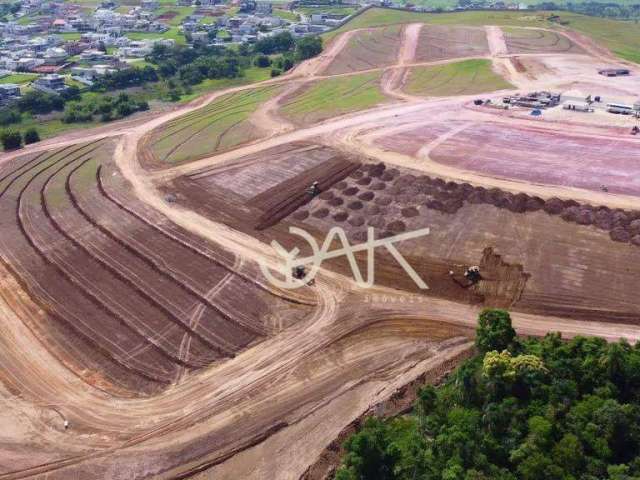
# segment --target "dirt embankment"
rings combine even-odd
[[[434,368],[426,372],[397,390],[390,398],[374,405],[343,429],[334,441],[329,444],[314,463],[304,473],[299,480],[327,480],[332,478],[345,453],[343,445],[348,438],[359,430],[365,419],[371,416],[390,418],[411,411],[420,390],[424,385],[429,384],[437,385],[444,381],[449,374],[463,361],[471,357],[475,350],[470,343],[468,348]]]

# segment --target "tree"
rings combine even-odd
[[[21,117],[20,113],[14,108],[6,108],[0,110],[0,125],[5,126],[12,124],[18,123],[21,121]]]
[[[255,60],[254,65],[260,68],[265,68],[270,66],[271,65],[271,61],[268,56],[264,55],[259,55]]]
[[[486,309],[479,315],[479,323],[476,332],[476,345],[480,352],[484,353],[495,350],[500,351],[507,349],[511,346],[516,336],[516,332],[513,328],[509,313],[503,310],[491,309]]]
[[[24,143],[26,144],[30,144],[35,143],[40,141],[39,133],[34,127],[27,129],[24,134]]]
[[[314,57],[322,52],[322,39],[318,36],[307,36],[298,40],[296,44],[295,54],[296,58],[300,61],[308,59]]]
[[[22,138],[19,132],[14,130],[6,130],[0,134],[0,140],[2,143],[5,151],[19,149],[22,145]]]

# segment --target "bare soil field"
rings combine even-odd
[[[396,63],[401,40],[402,26],[397,25],[387,27],[358,31],[350,38],[345,48],[340,51],[322,74],[326,75],[332,75],[388,66]]]
[[[472,27],[433,25],[424,24],[420,32],[415,57],[415,62],[426,62],[465,57],[480,57],[489,55],[489,47],[487,41],[485,29],[481,27]]]
[[[503,28],[507,48],[509,53],[563,53],[582,54],[586,53],[581,47],[562,34],[546,30],[515,28]]]
[[[518,310],[584,319],[632,322],[640,322],[640,305],[635,301],[634,280],[640,273],[640,269],[627,264],[631,258],[640,258],[640,211],[618,211],[554,199],[546,200],[522,194],[514,195],[496,189],[490,190],[433,178],[404,169],[385,168],[384,164],[366,164],[291,216],[292,220],[302,222],[323,233],[336,224],[345,228],[355,243],[366,241],[368,227],[372,227],[383,237],[428,227],[432,230],[428,237],[405,242],[399,249],[405,256],[413,259],[430,288],[429,294]],[[484,280],[477,286],[467,289],[456,283],[461,266],[481,265]],[[408,287],[400,275],[394,275],[397,286]],[[457,273],[453,278],[449,274],[449,269]]]
[[[640,177],[637,168],[640,163],[640,151],[637,140],[608,139],[573,135],[542,129],[520,127],[487,123],[471,125],[440,144],[430,152],[430,157],[435,161],[465,169],[503,177],[509,177],[531,182],[576,187],[599,191],[604,184],[609,191],[632,195],[640,195]]]
[[[238,268],[233,255],[209,245],[170,225],[156,214],[150,218],[142,211],[136,211],[135,199],[127,196],[127,186],[108,163],[114,147],[110,142],[94,142],[9,164],[3,169],[1,210],[5,226],[0,237],[3,265],[13,273],[29,297],[33,309],[41,309],[31,326],[86,381],[121,395],[151,394],[175,382],[184,371],[193,371],[230,357],[274,331],[273,325],[288,325],[305,312],[301,306],[282,304],[251,280],[255,273]],[[242,296],[242,309],[233,303]],[[47,318],[46,322],[35,321],[37,317]]]

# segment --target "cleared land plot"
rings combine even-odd
[[[564,36],[558,33],[544,30],[509,28],[503,29],[505,40],[509,53],[572,53],[581,54],[585,53],[583,49]]]
[[[477,59],[441,65],[411,68],[404,90],[413,95],[438,96],[465,95],[488,92],[505,89],[516,88],[493,71],[491,61],[482,59]]]
[[[0,172],[0,220],[4,224],[0,236],[0,260],[28,296],[20,296],[5,282],[0,292],[15,309],[26,313],[23,317],[53,353],[88,382],[126,396],[154,393],[176,381],[182,372],[192,371],[230,357],[269,334],[278,321],[266,323],[268,318],[285,318],[284,323],[304,310],[272,295],[255,281],[255,267],[238,268],[233,255],[196,238],[169,222],[156,212],[147,210],[129,193],[129,188],[109,162],[113,143],[92,142],[10,162]]]
[[[397,63],[397,59],[401,36],[401,26],[396,25],[387,27],[356,32],[323,73],[327,75],[331,75],[383,67]]]
[[[337,78],[324,79],[304,87],[282,101],[280,113],[298,124],[310,124],[341,115],[373,107],[384,102],[386,98],[382,93],[380,84],[381,72],[373,72]]]
[[[453,122],[437,122],[439,123],[428,124],[417,127],[382,135],[374,140],[374,144],[388,150],[396,151],[408,155],[415,156],[422,147],[429,144],[460,124]]]
[[[430,234],[420,239],[399,243],[398,248],[431,288],[425,294],[544,314],[605,321],[640,322],[640,310],[634,280],[640,273],[640,221],[640,212],[616,211],[557,199],[545,201],[539,198],[445,181],[402,168],[386,168],[384,164],[365,164],[343,181],[335,184],[289,217],[287,221],[300,222],[319,232],[326,232],[335,225],[343,227],[354,243],[366,242],[368,227],[374,227],[377,238],[430,227]],[[397,288],[416,289],[412,282],[392,261],[376,264],[376,283],[390,283]],[[454,280],[463,281],[461,265],[480,265],[484,279],[477,287],[465,288]],[[623,238],[638,245],[614,240]]]
[[[425,62],[463,57],[481,56],[488,55],[489,49],[485,29],[478,27],[448,26],[440,25],[427,25],[424,24],[420,32],[415,58],[415,62]]]
[[[637,142],[624,140],[581,137],[541,130],[495,124],[479,124],[468,128],[450,138],[433,150],[430,155],[433,160],[467,170],[508,178],[513,178],[538,183],[576,187],[598,191],[603,184],[612,192],[640,196],[640,150]]]
[[[251,90],[237,92],[225,95],[205,107],[167,123],[152,133],[145,146],[151,150],[156,161],[172,164],[185,162],[201,158],[259,138],[260,132],[248,119],[260,104],[268,100],[280,90],[280,86],[270,86]]]
[[[239,166],[228,168],[205,170],[189,176],[177,179],[172,187],[177,191],[179,200],[185,200],[190,205],[218,219],[222,219],[234,227],[242,224],[241,228],[253,227],[257,230],[263,230],[275,224],[311,199],[305,190],[316,180],[321,189],[328,188],[334,183],[341,180],[359,166],[358,160],[348,158],[328,147],[305,143],[295,143],[273,148],[264,153],[244,158]]]

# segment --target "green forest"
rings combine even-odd
[[[625,342],[607,343],[604,339],[579,337],[566,342],[556,333],[540,339],[516,337],[509,314],[500,310],[485,310],[479,317],[476,341],[477,355],[465,362],[439,387],[427,386],[420,390],[412,414],[384,421],[373,417],[366,420],[363,427],[346,441],[343,462],[336,474],[336,480],[535,480],[639,480],[640,475],[640,347]]]

